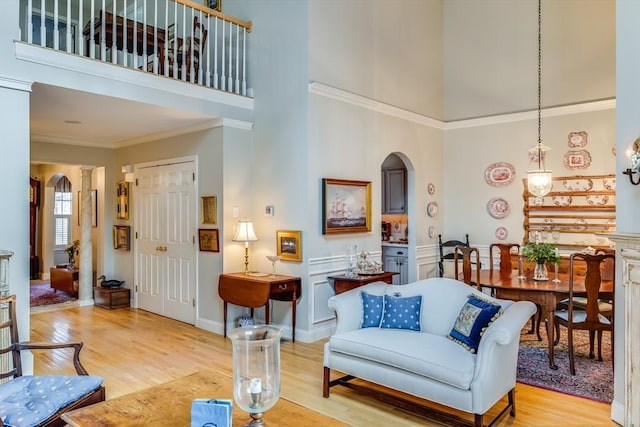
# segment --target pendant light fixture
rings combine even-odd
[[[527,171],[527,183],[528,191],[536,197],[540,197],[544,196],[550,192],[552,187],[552,175],[551,171],[546,169],[545,164],[545,152],[550,150],[550,148],[542,144],[541,133],[541,41],[541,0],[538,0],[538,84],[537,88],[538,92],[538,140],[537,144],[529,150],[531,160],[537,160],[538,168],[534,170]]]

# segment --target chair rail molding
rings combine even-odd
[[[621,284],[616,285],[616,291],[623,290],[623,296],[616,295],[616,299],[624,298],[624,311],[623,315],[624,323],[624,338],[622,339],[624,347],[624,375],[614,372],[614,391],[619,389],[618,381],[622,381],[624,393],[622,397],[624,401],[624,408],[620,408],[620,402],[616,400],[616,393],[614,392],[614,400],[612,404],[612,420],[626,426],[640,426],[640,408],[637,404],[640,400],[640,311],[636,309],[640,303],[640,233],[620,233],[607,236],[616,243],[617,251],[622,260],[620,280]],[[616,341],[620,343],[620,338],[616,334]],[[619,414],[621,409],[624,414]],[[617,315],[617,319],[622,318]]]

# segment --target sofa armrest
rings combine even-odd
[[[365,292],[378,295],[384,294],[386,284],[382,282],[374,282],[358,288],[330,297],[328,301],[328,307],[336,312],[336,334],[354,330],[359,328],[362,320],[362,305],[361,292]]]
[[[484,413],[490,407],[489,403],[494,402],[515,386],[519,343],[521,330],[532,315],[536,313],[537,309],[534,303],[527,301],[518,301],[509,306],[507,310],[487,328],[481,339],[478,350],[473,381],[471,386],[473,395],[474,413]]]

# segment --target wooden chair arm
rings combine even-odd
[[[27,342],[15,343],[16,350],[47,350],[69,348],[74,348],[73,359],[73,364],[78,375],[88,375],[87,371],[81,363],[79,358],[80,352],[84,344],[80,342],[62,343],[49,343]]]

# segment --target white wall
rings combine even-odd
[[[487,0],[479,2],[460,0],[446,0],[444,4],[444,23],[445,120],[449,121],[536,109],[537,103],[537,0],[506,1],[502,0]],[[615,97],[616,88],[615,71],[615,6],[613,1],[591,0],[569,1],[542,0],[542,106],[557,106]]]

